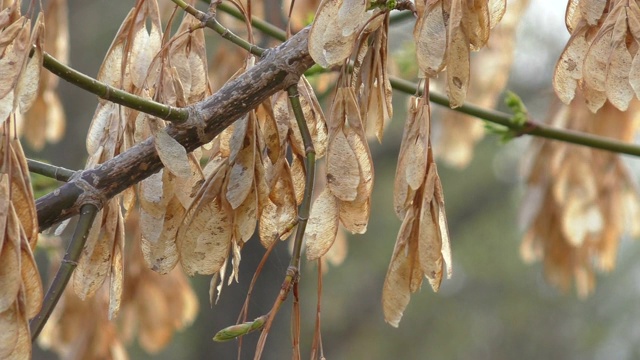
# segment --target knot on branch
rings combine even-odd
[[[191,105],[186,108],[189,114],[189,116],[185,122],[177,124],[173,124],[173,128],[177,130],[186,130],[195,129],[197,137],[197,139],[201,144],[205,144],[212,140],[211,136],[206,134],[206,127],[207,125],[205,117],[196,105]],[[169,133],[172,135],[174,133]]]
[[[71,182],[73,182],[82,192],[77,199],[77,203],[81,205],[90,204],[95,205],[98,209],[102,209],[109,199],[105,194],[80,176],[83,173],[77,173],[78,176],[74,175]]]

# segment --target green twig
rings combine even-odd
[[[37,338],[60,298],[70,279],[73,272],[76,268],[90,230],[98,211],[98,206],[91,204],[86,204],[81,207],[79,219],[74,233],[58,271],[52,283],[47,292],[40,312],[30,322],[31,335],[32,343]]]
[[[266,50],[248,42],[236,35],[218,22],[212,14],[208,14],[197,9],[181,0],[172,0],[176,5],[200,21],[207,27],[217,32],[223,38],[230,41],[254,55],[261,57]]]
[[[282,304],[287,298],[292,286],[294,289],[299,278],[299,272],[302,244],[310,211],[311,199],[313,192],[315,176],[315,151],[310,133],[305,119],[300,101],[297,84],[287,88],[287,91],[297,124],[300,131],[305,149],[306,161],[305,160],[306,179],[303,199],[298,212],[298,223],[294,240],[294,245],[289,266],[278,297],[275,302],[270,312],[267,320],[258,342],[254,359],[260,359],[272,323],[278,311]]]
[[[298,212],[298,225],[296,232],[293,251],[290,266],[299,268],[302,243],[309,215],[312,195],[314,186],[315,174],[315,151],[312,140],[311,135],[307,126],[299,96],[297,85],[294,85],[287,88],[290,102],[296,119],[297,125],[300,131],[305,149],[306,161],[305,160],[306,180],[303,199]]]
[[[143,98],[122,90],[114,88],[106,84],[77,71],[63,64],[47,53],[44,53],[43,66],[51,72],[70,83],[96,95],[102,99],[106,100],[140,111],[177,124],[183,123],[189,118],[189,113],[187,109],[174,107]]]
[[[67,182],[75,173],[74,171],[61,167],[59,167],[31,159],[27,159],[29,171],[38,174],[60,181]]]
[[[640,147],[633,144],[620,141],[605,137],[572,130],[555,128],[532,120],[527,120],[523,122],[514,119],[513,115],[498,111],[487,109],[471,104],[465,104],[460,107],[452,110],[457,111],[494,123],[507,127],[517,133],[517,135],[530,135],[557,140],[604,150],[636,156],[640,157]],[[390,78],[391,86],[397,90],[409,94],[421,94],[421,91],[416,84],[405,80],[394,78]],[[443,95],[430,92],[430,99],[433,103],[449,107],[449,100]]]

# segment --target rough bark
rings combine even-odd
[[[241,116],[257,106],[274,93],[296,83],[305,70],[313,65],[313,61],[309,55],[307,43],[309,28],[306,28],[278,47],[268,50],[254,67],[221,88],[217,93],[202,101],[189,107],[190,116],[186,123],[178,126],[170,126],[168,132],[190,152],[212,139]],[[36,201],[40,231],[44,230],[56,223],[77,214],[81,205],[90,202],[101,207],[104,202],[161,169],[163,165],[155,149],[153,138],[148,138],[120,155],[92,169],[84,170],[71,181]]]

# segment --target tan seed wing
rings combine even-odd
[[[266,149],[266,153],[272,163],[276,162],[281,151],[281,146],[280,137],[277,124],[275,118],[273,107],[270,100],[266,100],[256,109],[256,116],[258,120],[261,136],[264,141],[264,145]]]
[[[4,311],[0,311],[0,327],[4,330],[0,332],[0,357],[7,359],[15,347],[18,340],[19,332],[17,301],[13,301]]]
[[[469,43],[472,50],[476,51],[485,45],[489,38],[490,28],[490,14],[488,1],[483,0],[481,1],[465,2],[463,13],[464,30],[468,37]]]
[[[165,196],[165,193],[170,193],[165,188],[172,187],[169,179],[165,177],[166,171],[163,169],[140,182],[139,200],[141,209],[142,220],[140,224],[143,236],[151,240],[157,238],[158,229],[155,225],[161,224],[161,220],[164,215],[167,202],[170,200],[170,196]]]
[[[44,293],[40,275],[31,249],[24,236],[21,245],[21,262],[20,266],[22,285],[25,301],[25,314],[28,319],[30,319],[36,316],[40,310],[42,304]]]
[[[353,201],[349,202],[343,201],[339,201],[339,218],[345,229],[349,231],[353,234],[363,234],[366,232],[370,213],[370,197],[363,195],[361,200],[360,196]]]
[[[422,271],[428,279],[434,291],[438,291],[442,277],[443,262],[441,254],[441,241],[438,230],[436,218],[438,214],[434,214],[432,205],[423,201],[420,212],[419,219],[418,257]]]
[[[93,154],[97,152],[99,147],[105,145],[105,141],[109,140],[109,135],[114,132],[118,131],[117,126],[119,122],[119,105],[109,102],[101,102],[98,106],[89,128],[86,141],[87,150],[89,154]]]
[[[117,225],[116,227],[112,252],[109,289],[109,305],[108,318],[111,320],[117,317],[121,305],[124,279],[124,245],[125,240],[124,227],[124,221],[121,213],[118,213]]]
[[[583,19],[579,7],[581,0],[569,0],[566,10],[565,15],[565,24],[569,32],[573,33],[575,29],[578,25],[579,21]]]
[[[453,271],[452,254],[449,236],[448,227],[445,210],[444,196],[440,179],[436,171],[435,180],[435,193],[434,193],[436,202],[434,203],[435,213],[437,213],[437,221],[442,245],[441,250],[442,257],[445,263],[445,269],[447,278],[451,278]]]
[[[161,230],[158,238],[154,241],[147,240],[143,235],[141,241],[142,253],[147,264],[151,269],[161,274],[166,274],[176,266],[179,257],[175,241],[176,235],[179,227],[186,212],[180,201],[176,197],[171,200],[167,206],[161,226]]]
[[[4,237],[3,246],[0,250],[0,312],[6,311],[15,301],[21,286],[20,257],[20,235],[19,220],[12,210],[8,217]]]
[[[183,208],[188,208],[192,201],[194,196],[194,189],[199,182],[203,181],[203,172],[196,158],[195,158],[192,153],[188,154],[190,170],[190,176],[185,178],[174,178],[175,186],[174,191],[176,196],[180,201]]]
[[[278,173],[277,179],[261,212],[260,216],[259,231],[261,243],[266,247],[270,245],[276,235],[282,238],[286,238],[285,229],[295,221],[297,216],[297,205],[295,197],[295,193],[289,167],[287,163],[283,162],[282,167]]]
[[[429,145],[430,131],[430,112],[429,105],[421,101],[416,110],[415,121],[415,138],[409,138],[405,152],[407,164],[405,170],[407,184],[416,192],[424,180],[427,170],[427,155]]]
[[[450,24],[450,29],[447,50],[447,92],[450,102],[450,107],[455,108],[461,106],[465,100],[469,82],[470,63],[469,62],[469,41],[467,36],[461,27]]]
[[[592,0],[580,0],[578,3],[580,13],[589,25],[593,26],[597,24],[599,19],[602,15],[607,3],[606,1]]]
[[[300,205],[303,199],[305,187],[306,180],[306,176],[305,167],[302,158],[298,156],[293,156],[293,160],[291,166],[291,171],[292,181],[294,188],[295,195],[297,204]]]
[[[125,75],[129,75],[123,67],[123,59],[125,55],[124,50],[125,44],[129,30],[132,26],[135,9],[131,9],[127,16],[121,25],[108,51],[98,72],[97,79],[107,84],[116,88],[122,88],[125,82],[126,82]]]
[[[624,42],[621,42],[613,51],[610,58],[610,62],[606,82],[606,93],[609,100],[615,107],[622,111],[626,111],[630,102],[635,95],[634,90],[629,82],[629,70],[633,60]]]
[[[198,207],[198,211],[190,210],[178,231],[177,238],[177,243],[183,269],[188,275],[201,274],[209,275],[219,271],[228,256],[229,250],[231,244],[232,224],[230,216],[222,206],[219,198]]]
[[[428,6],[427,10],[424,13],[418,20],[414,29],[414,38],[416,45],[416,54],[419,66],[421,70],[430,76],[434,76],[443,69],[445,65],[447,42],[447,34],[445,21],[442,8],[442,1],[436,1]]]
[[[385,321],[394,327],[398,327],[404,311],[410,300],[411,289],[415,252],[412,252],[410,242],[414,219],[413,210],[407,211],[407,213],[400,228],[390,263],[384,282],[382,296],[382,302]]]
[[[627,9],[628,23],[629,29],[631,33],[636,40],[640,39],[640,7],[637,6],[637,4],[633,3],[636,6],[631,6]],[[636,97],[640,98],[640,56],[638,56],[638,52],[636,52],[631,65],[629,72],[629,80],[630,84],[635,91]]]
[[[597,91],[603,92],[606,88],[605,84],[611,49],[611,45],[613,29],[610,26],[608,29],[604,28],[600,30],[598,34],[591,44],[585,57],[583,72],[584,80],[588,86]]]
[[[356,28],[363,24],[358,21],[361,18],[365,11],[366,2],[361,1],[343,0],[324,0],[319,6],[309,36],[309,53],[316,63],[326,68],[340,63],[349,56],[357,35]]]
[[[111,263],[116,235],[118,219],[120,215],[118,200],[111,200],[103,213],[103,219],[97,218],[92,226],[100,228],[100,233],[93,246],[90,253],[86,246],[76,269],[73,274],[73,286],[76,294],[83,300],[92,297],[105,281],[111,270]]]
[[[12,352],[8,357],[10,359],[31,359],[31,339],[29,329],[29,324],[25,314],[25,305],[20,298],[16,300],[17,310],[17,319],[16,323],[18,332],[18,337]]]
[[[588,86],[583,88],[583,96],[584,94],[586,104],[590,111],[593,113],[597,112],[605,103],[607,99],[605,91],[600,91],[596,90]]]
[[[412,95],[409,101],[409,115],[405,123],[397,164],[394,180],[394,209],[397,216],[401,219],[405,219],[405,213],[413,197],[413,190],[411,189],[407,180],[407,173],[414,171],[409,169],[410,157],[414,155],[409,154],[411,141],[419,136],[420,123],[418,115],[423,100]]]
[[[324,255],[331,247],[335,240],[338,229],[339,209],[339,202],[326,187],[314,202],[310,214],[307,226],[306,239],[306,255],[308,260],[312,261],[317,259]]]
[[[500,21],[504,15],[506,11],[507,0],[489,0],[490,22],[490,28],[494,28]]]
[[[178,142],[169,135],[162,129],[155,132],[155,147],[161,160],[170,172],[176,176],[184,178],[191,176],[191,167],[187,155],[186,149]]]
[[[0,51],[3,55],[0,59],[0,73],[2,76],[0,79],[0,99],[4,98],[13,91],[16,83],[21,72],[28,53],[30,49],[30,45],[29,41],[31,24],[30,20],[24,18],[20,18],[3,30],[0,34]],[[2,119],[7,118],[5,115]],[[14,106],[12,101],[11,106]]]
[[[583,27],[573,33],[558,61],[555,68],[553,80],[554,89],[559,98],[567,105],[574,97],[578,82],[582,77],[582,69],[585,55],[589,45],[585,39],[587,27]]]
[[[344,201],[351,201],[355,199],[357,194],[357,188],[360,182],[360,174],[358,162],[358,158],[350,146],[344,133],[339,129],[330,133],[327,157],[327,186],[336,197]]]
[[[2,248],[4,243],[7,238],[5,233],[7,224],[8,217],[10,213],[10,208],[12,205],[10,200],[9,179],[9,175],[5,173],[0,172],[0,252]],[[2,152],[0,152],[0,157],[2,157]]]
[[[34,45],[32,57],[27,59],[26,65],[21,74],[17,82],[15,90],[15,96],[17,103],[13,108],[19,108],[21,113],[25,113],[32,105],[38,93],[38,89],[40,82],[40,74],[42,66],[43,56],[44,28],[43,15],[44,14],[40,13],[34,27],[30,43]]]
[[[627,17],[625,11],[621,11],[615,24],[612,39],[613,47],[609,60],[609,64],[607,76],[605,83],[607,96],[609,100],[614,106],[622,111],[626,111],[630,102],[634,95],[634,91],[629,82],[629,72],[633,59],[627,48],[626,42],[627,30]]]
[[[301,103],[306,104],[304,108],[305,113],[305,117],[311,133],[315,152],[316,152],[316,159],[322,158],[326,152],[328,137],[327,123],[321,106],[320,105],[314,90],[304,76],[302,76],[298,86],[299,91],[301,95]]]
[[[161,47],[162,35],[160,20],[160,16],[157,1],[145,1],[142,9],[140,9],[133,25],[133,40],[130,46],[129,55],[131,78],[133,85],[140,89],[144,87],[144,82],[146,77],[149,84],[155,83],[156,69],[151,66],[153,57],[157,54]],[[148,22],[149,29],[145,28]]]
[[[232,137],[232,141],[237,141],[243,146],[236,152],[232,150],[230,158],[230,162],[231,168],[228,175],[229,179],[226,192],[226,198],[234,211],[243,203],[247,196],[251,192],[254,182],[254,173],[256,152],[255,143],[255,121],[256,123],[255,114],[246,118],[246,130],[245,135],[242,139],[234,140]]]
[[[258,201],[255,183],[251,184],[250,192],[249,192],[240,206],[238,206],[234,213],[234,225],[236,233],[239,238],[237,240],[244,242],[248,241],[255,231],[256,223],[258,215],[257,211]]]
[[[291,122],[291,115],[289,106],[288,99],[286,92],[282,91],[274,95],[273,100],[273,110],[279,136],[279,144],[281,144],[281,148],[285,144],[288,134]]]
[[[12,167],[11,192],[11,201],[21,224],[32,248],[36,245],[39,229],[38,230],[37,216],[33,191],[30,181],[30,177],[25,155],[19,140],[17,138],[10,141]]]

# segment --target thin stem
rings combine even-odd
[[[322,349],[321,328],[321,305],[322,283],[322,260],[321,258],[317,260],[318,265],[317,269],[318,275],[317,299],[316,314],[316,319],[314,329],[314,335],[311,350],[311,358],[312,360],[324,358]]]
[[[315,176],[315,151],[312,140],[304,115],[300,101],[297,84],[287,88],[287,91],[297,124],[300,131],[305,149],[306,161],[305,160],[306,179],[303,199],[298,211],[298,223],[294,240],[294,245],[289,266],[278,297],[269,313],[269,316],[258,342],[254,359],[260,359],[272,323],[278,311],[282,304],[287,298],[293,284],[294,289],[295,285],[298,281],[302,244],[310,211],[311,199],[313,192]]]
[[[532,120],[528,120],[522,125],[513,121],[513,116],[503,112],[487,109],[471,104],[465,104],[460,107],[452,110],[458,111],[493,123],[499,124],[513,130],[517,135],[530,135],[557,140],[604,150],[636,156],[640,156],[640,147],[633,144],[605,137],[572,130],[555,128]],[[409,94],[422,94],[422,90],[415,84],[409,81],[390,77],[390,81],[393,88],[399,91]],[[434,93],[430,91],[429,98],[434,103],[449,107],[449,100],[443,95]]]
[[[268,313],[257,318],[253,321],[247,322],[248,306],[253,289],[259,275],[270,254],[277,244],[282,235],[292,230],[297,224],[297,220],[288,225],[281,233],[275,235],[273,241],[265,253],[254,274],[242,309],[239,316],[236,324],[225,328],[217,332],[213,339],[215,341],[226,341],[238,338],[238,359],[240,359],[241,353],[242,337],[250,332],[263,328],[268,318],[270,313]]]
[[[312,140],[311,135],[307,126],[299,96],[297,85],[294,85],[287,88],[290,102],[296,119],[297,125],[300,131],[305,149],[306,161],[305,160],[306,179],[303,199],[298,212],[298,225],[296,232],[293,251],[290,265],[299,269],[301,248],[310,210],[311,200],[313,192],[315,176],[315,151]]]
[[[271,309],[267,315],[268,317],[262,331],[256,347],[256,351],[254,356],[254,360],[260,360],[266,341],[268,335],[274,319],[281,306],[287,298],[293,283],[298,281],[299,274],[298,269],[289,266],[278,296]]]
[[[246,322],[246,317],[247,317],[250,298],[258,278],[269,256],[277,244],[280,239],[281,234],[285,234],[292,230],[297,224],[297,220],[293,222],[282,231],[282,233],[275,236],[271,245],[267,249],[256,269],[251,281],[243,307],[241,310],[238,320],[238,323],[242,322]]]
[[[60,298],[69,281],[71,276],[77,265],[92,225],[98,211],[98,207],[92,204],[86,204],[81,207],[79,219],[74,234],[59,268],[52,283],[47,292],[40,312],[30,322],[31,335],[32,343],[37,338]]]
[[[154,116],[178,124],[183,123],[189,118],[189,113],[187,109],[174,107],[143,98],[122,90],[114,88],[104,83],[90,77],[82,73],[63,64],[49,54],[45,52],[43,60],[43,66],[51,72],[70,83],[96,95],[102,99],[110,101]]]
[[[306,71],[305,72],[305,77],[310,77],[319,74],[325,73],[329,71],[329,69],[325,69],[319,65],[318,64],[314,64],[311,68]]]
[[[75,173],[75,171],[60,167],[48,164],[39,161],[28,159],[27,160],[29,171],[38,174],[60,181],[67,182]]]
[[[252,27],[258,29],[263,33],[275,39],[282,41],[286,41],[287,37],[285,31],[263,20],[256,18],[252,16],[251,23]],[[242,13],[232,6],[226,3],[220,3],[216,8],[222,11],[241,21],[246,21],[246,19]]]
[[[291,320],[292,322],[291,326],[292,338],[292,352],[293,350],[292,360],[300,360],[301,356],[300,349],[300,334],[301,330],[300,321],[300,313],[299,290],[299,283],[295,282],[293,285],[293,311]]]
[[[261,57],[266,50],[248,42],[236,35],[217,21],[212,14],[208,14],[199,10],[182,0],[172,0],[176,5],[200,21],[205,24],[205,26],[217,32],[223,38],[230,41],[254,55]]]
[[[530,120],[523,125],[515,124],[512,120],[512,116],[506,113],[481,107],[473,104],[467,103],[459,107],[451,110],[467,114],[490,122],[502,125],[513,130],[519,135],[529,135],[558,140],[566,142],[634,156],[640,157],[640,146],[604,137],[567,129],[554,128],[544,124]],[[415,83],[402,79],[390,76],[391,86],[396,90],[409,94],[416,94],[418,89]],[[445,95],[430,91],[429,96],[430,101],[436,104],[449,107],[449,101]],[[262,32],[276,39],[284,41],[286,37],[285,31],[271,26],[269,30]],[[257,29],[261,30],[267,25],[271,25],[262,20],[254,17],[251,24]],[[227,6],[219,5],[219,9],[239,19],[245,19],[236,14]],[[316,68],[310,68],[311,73],[317,73],[321,71]]]
[[[286,233],[293,229],[297,224],[297,220],[289,225],[282,233],[275,236],[271,244],[267,249],[256,269],[252,278],[243,306],[239,315],[237,323],[246,322],[248,314],[249,303],[253,290],[258,278],[261,273],[268,258],[271,253],[276,246],[280,239],[281,235]],[[241,357],[242,343],[243,339],[241,336],[238,340],[238,359],[242,358]]]

